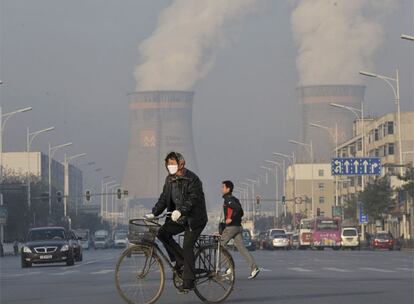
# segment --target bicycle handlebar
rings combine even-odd
[[[134,222],[137,221],[142,221],[147,222],[158,225],[160,226],[158,222],[157,222],[158,220],[166,217],[171,216],[172,212],[166,212],[166,213],[155,217],[151,219],[145,218],[139,218],[131,219],[129,220],[129,224],[138,225]]]

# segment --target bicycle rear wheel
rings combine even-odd
[[[139,245],[134,245],[124,251],[118,260],[115,271],[115,281],[117,290],[120,295],[127,303],[134,304],[148,304],[155,303],[162,293],[164,286],[165,278],[163,265],[159,257],[151,246],[137,244]]]
[[[218,258],[218,249],[217,245],[208,245],[210,246],[201,247],[196,254],[196,279],[195,294],[205,303],[219,303],[225,300],[231,293],[233,289],[235,280],[235,273],[234,262],[229,252],[223,247],[220,248],[220,255]],[[218,260],[218,269],[217,266],[217,258]]]

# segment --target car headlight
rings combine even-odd
[[[67,245],[63,245],[60,250],[63,252],[64,251],[68,251],[69,250],[69,246]]]
[[[29,247],[25,246],[23,248],[23,252],[26,253],[32,253],[31,249]]]

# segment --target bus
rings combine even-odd
[[[310,247],[311,246],[312,238],[312,230],[311,219],[310,219],[305,218],[300,220],[299,231],[298,233],[299,237],[299,249],[305,249]]]
[[[341,248],[341,228],[340,223],[338,219],[326,218],[316,218],[311,221],[312,231],[312,247],[313,247],[319,250],[322,250],[327,247],[337,250]]]

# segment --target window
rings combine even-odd
[[[358,151],[362,151],[362,139],[359,139],[357,143],[357,149]]]
[[[325,197],[319,197],[319,203],[321,204],[325,203]]]
[[[374,141],[378,141],[379,139],[379,131],[380,130],[376,129],[374,131]]]
[[[318,172],[318,176],[324,176],[324,170],[323,169],[319,169]]]
[[[356,153],[355,145],[350,145],[349,150],[350,148],[350,155],[354,157]]]
[[[324,211],[320,211],[320,215],[321,217],[325,217],[325,212]]]
[[[347,157],[346,148],[344,149],[342,149],[342,157]]]
[[[350,187],[354,187],[355,185],[355,178],[353,177],[351,177],[349,178],[350,182],[349,180]]]
[[[358,186],[362,186],[362,176],[358,176],[357,178],[357,182]]]
[[[319,183],[318,186],[319,190],[322,191],[324,190],[324,183]]]
[[[387,125],[387,134],[394,134],[394,123],[391,121],[390,121],[386,123]]]
[[[394,155],[394,151],[395,151],[394,147],[394,143],[389,143],[388,146],[388,154],[390,155]]]
[[[375,149],[374,155],[375,157],[379,157],[379,149]]]
[[[379,139],[383,138],[383,127],[384,129],[383,124],[381,124],[380,126],[379,124],[378,131],[378,135]]]

